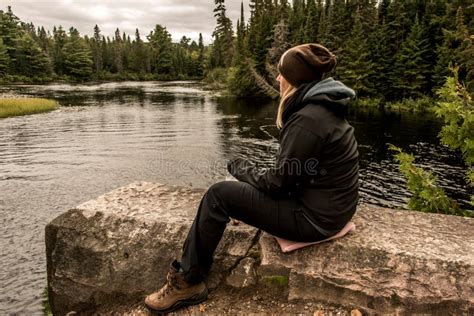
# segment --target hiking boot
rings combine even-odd
[[[208,291],[204,281],[197,284],[190,284],[185,281],[183,273],[179,272],[180,264],[175,260],[171,265],[170,269],[167,275],[167,279],[165,285],[157,292],[148,295],[145,299],[145,304],[150,311],[162,314],[169,313],[185,306],[194,305],[202,302],[207,299]]]

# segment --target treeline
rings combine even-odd
[[[83,36],[73,27],[66,31],[62,26],[56,27],[50,32],[41,27],[36,27],[31,23],[21,22],[9,6],[6,11],[0,10],[0,78],[4,81],[30,81],[75,80],[80,81],[104,79],[109,80],[156,80],[202,78],[204,69],[205,49],[201,33],[197,43],[184,35],[178,43],[172,42],[171,35],[166,28],[158,24],[146,37],[147,41],[143,40],[137,28],[133,38],[117,29],[113,38],[102,35],[99,26],[94,27],[93,37]]]
[[[459,65],[459,79],[467,84],[469,91],[474,92],[474,5],[472,0],[328,0],[293,0],[291,4],[286,0],[250,0],[250,20],[245,24],[243,5],[241,16],[236,26],[236,36],[233,36],[232,24],[226,16],[224,0],[215,0],[217,23],[210,67],[217,69],[227,68],[227,84],[230,92],[242,96],[260,92],[255,87],[254,70],[275,87],[276,65],[283,52],[293,45],[310,42],[322,43],[338,55],[338,65],[333,75],[355,89],[359,96],[381,98],[385,100],[394,100],[434,95],[433,91],[442,86],[450,72],[449,65]]]

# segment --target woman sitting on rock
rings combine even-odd
[[[354,91],[342,83],[327,76],[336,66],[336,56],[320,44],[304,44],[289,49],[282,56],[278,65],[281,101],[278,108],[276,124],[280,130],[279,147],[274,168],[260,169],[254,164],[240,158],[228,162],[228,170],[238,181],[225,181],[214,184],[206,192],[201,201],[195,218],[184,245],[181,260],[172,262],[166,283],[159,291],[146,297],[145,304],[152,312],[167,313],[184,306],[200,303],[207,298],[208,291],[204,281],[210,270],[214,254],[228,222],[233,218],[258,228],[275,236],[290,240],[305,242],[323,240],[338,233],[351,219],[355,212],[358,199],[358,151],[353,127],[345,120],[348,104],[355,95]]]

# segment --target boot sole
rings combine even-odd
[[[204,301],[208,298],[208,289],[207,289],[194,298],[192,298],[184,300],[179,300],[169,307],[161,310],[155,309],[145,304],[148,310],[154,314],[167,314],[177,310],[184,307],[198,304]]]

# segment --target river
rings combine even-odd
[[[0,267],[0,314],[13,313],[41,314],[42,293],[46,285],[44,231],[46,223],[70,208],[120,186],[139,180],[191,186],[204,188],[226,177],[225,163],[230,158],[239,156],[270,165],[277,146],[276,139],[278,132],[274,125],[276,103],[258,99],[242,101],[219,97],[205,90],[199,82],[131,82],[78,85],[61,84],[0,86],[0,95],[13,94],[56,98],[63,107],[52,112],[28,116],[0,119],[0,221],[2,228],[0,235],[1,262]],[[361,156],[361,201],[389,207],[406,207],[405,200],[408,194],[402,177],[387,150],[387,143],[392,143],[414,153],[418,163],[436,174],[447,193],[465,204],[469,197],[463,177],[465,172],[460,155],[440,146],[437,136],[442,123],[431,115],[389,113],[378,110],[352,109],[348,119],[355,128]]]

